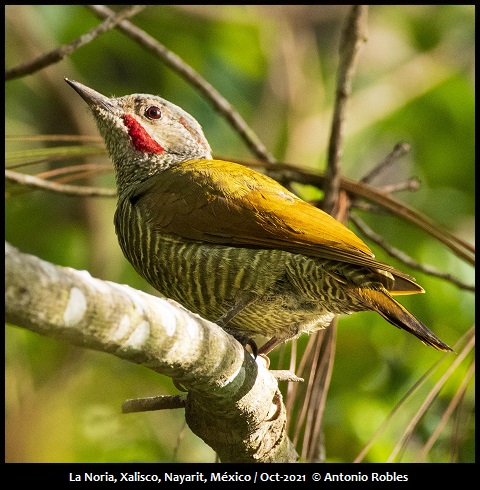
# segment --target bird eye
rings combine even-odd
[[[156,106],[148,106],[145,110],[144,114],[147,118],[155,120],[161,118],[162,114],[162,113],[160,108]]]

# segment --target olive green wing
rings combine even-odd
[[[137,187],[131,197],[132,202],[140,208],[155,230],[176,235],[189,240],[233,246],[279,249],[294,253],[355,264],[375,269],[392,279],[390,291],[397,294],[410,294],[424,291],[410,276],[376,260],[367,245],[345,226],[324,212],[300,199],[269,177],[237,164],[215,160],[192,160],[160,172]]]

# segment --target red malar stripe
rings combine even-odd
[[[123,117],[124,124],[127,128],[133,144],[136,150],[147,153],[160,153],[164,152],[164,148],[151,138],[147,132],[135,118],[132,115],[126,114]]]

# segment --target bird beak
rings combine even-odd
[[[112,100],[96,91],[78,82],[65,78],[65,80],[85,101],[91,109],[101,108],[109,112],[114,113],[118,111],[118,107],[112,102]]]

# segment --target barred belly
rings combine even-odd
[[[152,230],[140,211],[125,200],[124,205],[118,208],[115,217],[116,230],[122,250],[137,272],[162,294],[177,301],[190,310],[214,322],[232,308],[241,294],[247,293],[255,299],[228,323],[228,328],[246,335],[262,335],[268,337],[291,338],[304,331],[314,331],[327,326],[336,313],[347,313],[365,308],[361,305],[353,306],[343,284],[330,271],[338,267],[338,263],[277,250],[245,248],[185,241],[177,237]]]

